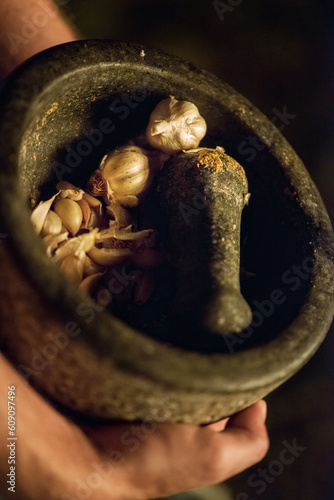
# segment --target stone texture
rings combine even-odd
[[[333,311],[333,236],[329,220],[320,197],[300,160],[275,127],[243,97],[211,75],[173,57],[140,46],[108,41],[82,41],[48,50],[29,61],[14,74],[2,90],[0,113],[1,146],[0,199],[1,231],[11,234],[1,248],[2,297],[1,315],[3,347],[14,364],[31,368],[35,353],[49,352],[50,334],[64,338],[64,331],[81,331],[71,339],[68,333],[68,344],[29,379],[37,387],[59,402],[87,414],[101,417],[144,418],[164,418],[170,421],[203,422],[213,421],[247,406],[272,390],[294,374],[315,352],[328,330]],[[156,102],[170,95],[194,102],[207,122],[209,132],[203,145],[207,147],[223,146],[228,154],[243,163],[237,148],[250,134],[264,146],[252,164],[244,165],[252,197],[243,217],[241,237],[243,265],[257,276],[241,285],[243,295],[262,322],[241,336],[230,337],[228,341],[213,337],[206,345],[177,347],[168,339],[154,338],[137,331],[104,311],[99,312],[70,285],[44,254],[43,247],[30,224],[28,202],[50,193],[59,175],[80,185],[105,151],[140,132]],[[120,113],[119,106],[122,94],[137,96],[137,108]],[[101,131],[102,141],[87,154],[94,131]],[[270,314],[259,311],[265,300],[273,302],[277,303]],[[294,265],[304,270],[303,278],[296,276]],[[160,407],[168,414],[163,416],[159,413]]]

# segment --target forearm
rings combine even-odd
[[[75,40],[75,34],[62,17],[58,9],[51,0],[0,0],[0,59],[1,63],[0,74],[0,78],[4,78],[9,73],[19,64],[26,59],[38,52],[55,45]]]

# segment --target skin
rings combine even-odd
[[[265,423],[266,413],[266,403],[261,401],[228,419],[203,427],[185,424],[153,423],[153,431],[149,434],[139,434],[137,440],[138,445],[135,449],[124,443],[124,435],[134,434],[134,423],[122,423],[93,427],[80,427],[58,412],[31,387],[0,353],[0,443],[0,491],[8,497],[13,494],[7,492],[8,448],[3,444],[8,438],[7,417],[7,400],[8,386],[16,385],[16,397],[16,500],[80,499],[79,483],[86,488],[86,498],[93,500],[147,500],[221,482],[260,461],[267,452],[269,444]],[[0,0],[0,28],[2,35],[0,43],[1,76],[5,76],[24,60],[34,54],[56,44],[74,40],[76,36],[50,2],[46,0]],[[18,33],[21,37],[25,19],[39,19],[33,15],[50,8],[48,22],[37,33],[15,47],[8,37],[9,33]]]
[[[75,40],[76,36],[72,30],[60,15],[58,10],[51,0],[0,0],[0,30],[1,34],[0,41],[0,78],[4,78],[9,73],[19,64],[36,53],[58,44]]]

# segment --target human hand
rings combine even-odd
[[[190,489],[218,483],[240,472],[263,458],[268,448],[268,439],[265,423],[266,406],[264,402],[260,402],[228,419],[203,427],[188,424],[146,423],[147,432],[143,432],[140,424],[131,422],[106,425],[80,427],[62,415],[41,397],[16,371],[3,357],[0,370],[1,383],[1,401],[7,401],[7,385],[15,385],[17,413],[16,425],[17,445],[16,474],[16,499],[29,500],[59,499],[64,500],[82,499],[99,500],[146,500],[173,494]],[[1,446],[0,463],[2,493],[6,491],[7,449]],[[7,430],[5,405],[1,405],[1,441],[6,442]]]

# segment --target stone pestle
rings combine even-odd
[[[195,332],[203,332],[216,335],[222,335],[240,332],[250,324],[252,319],[251,309],[241,294],[239,277],[240,265],[240,231],[242,210],[249,198],[247,177],[241,165],[225,153],[224,148],[219,147],[215,149],[201,148],[174,155],[163,168],[158,183],[158,200],[166,223],[165,242],[170,255],[170,263],[174,270],[176,282],[176,292],[170,308],[170,319],[177,329],[187,330],[190,335]]]

